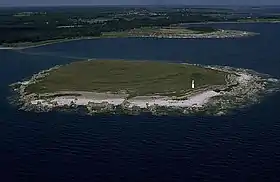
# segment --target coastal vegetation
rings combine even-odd
[[[257,33],[232,30],[223,30],[210,27],[186,27],[188,28],[180,27],[176,27],[172,26],[174,27],[148,27],[119,32],[109,32],[103,33],[101,37],[103,38],[128,37],[145,37],[166,38],[229,38],[251,36],[256,34]]]
[[[30,93],[53,93],[63,91],[76,91],[99,92],[121,93],[125,93],[131,96],[158,95],[171,95],[180,96],[192,90],[192,80],[195,80],[195,85],[196,89],[205,88],[212,86],[225,84],[226,73],[224,72],[205,68],[198,66],[186,64],[160,62],[152,61],[136,61],[114,60],[94,60],[92,61],[88,61],[76,62],[51,70],[48,75],[27,87],[26,91]]]
[[[129,30],[123,31],[105,32],[98,36],[87,36],[73,37],[57,39],[45,40],[46,41],[28,42],[7,43],[3,43],[4,49],[22,49],[41,46],[58,43],[79,40],[86,39],[109,38],[115,38],[138,37],[144,37],[167,38],[234,38],[252,36],[257,35],[257,33],[249,32],[234,30],[224,30],[218,29],[211,27],[187,27],[187,28],[176,26],[169,27],[147,27],[137,28]]]
[[[77,39],[88,37],[99,37],[109,32],[128,32],[135,29],[141,29],[147,27],[171,27],[178,24],[191,23],[203,23],[212,22],[237,21],[243,17],[234,17],[234,11],[227,9],[211,9],[187,8],[183,7],[179,8],[169,7],[141,7],[133,8],[129,7],[125,8],[119,7],[69,7],[65,8],[62,7],[58,8],[23,8],[19,9],[15,8],[0,9],[0,45],[10,47],[25,47],[44,44],[46,43]],[[188,30],[197,33],[209,33],[216,32],[216,29],[209,27],[189,27]]]
[[[205,26],[197,26],[193,27],[187,27],[188,30],[193,31],[199,33],[210,33],[219,31],[219,29],[211,27]]]
[[[144,27],[146,28],[133,29],[128,31],[116,32],[107,32],[102,34],[102,37],[131,37],[152,36],[166,36],[164,37],[173,36],[186,36],[196,34],[202,34],[206,33],[215,32],[219,30],[211,27],[191,27],[187,28],[179,27]]]
[[[161,9],[155,8],[150,9],[146,8],[121,8],[117,7],[99,8],[72,7],[74,8],[51,8],[26,9],[26,11],[22,11],[25,9],[6,9],[0,10],[0,44],[6,45],[25,42],[37,42],[60,39],[84,37],[98,37],[104,32],[124,31],[136,28],[156,26],[169,26],[175,24],[193,22],[218,21],[218,18],[214,18],[206,13],[192,12],[184,12],[183,8],[179,11],[176,9],[165,8]]]
[[[27,42],[9,43],[4,43],[1,45],[5,48],[16,49],[22,49],[26,48],[37,47],[47,45],[53,44],[66,42],[78,40],[91,39],[98,38],[102,38],[100,37],[79,37],[75,38],[71,38],[55,39],[48,40],[35,42]]]
[[[238,22],[243,22],[247,23],[246,22],[250,23],[253,22],[251,23],[258,22],[266,22],[271,23],[276,22],[280,22],[280,17],[262,17],[258,18],[247,18],[239,19]]]

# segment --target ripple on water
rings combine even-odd
[[[0,129],[0,153],[2,157],[0,164],[2,178],[12,181],[71,181],[76,180],[83,181],[135,181],[183,181],[187,179],[217,181],[223,180],[238,181],[275,181],[279,180],[280,158],[280,130],[279,121],[280,95],[276,94],[269,97],[260,103],[227,116],[215,117],[158,117],[146,115],[134,116],[97,116],[93,117],[64,113],[37,113],[18,111],[6,103],[7,85],[39,71],[53,66],[58,63],[65,63],[70,60],[54,57],[42,56],[38,62],[39,56],[24,55],[13,52],[1,51],[0,72]],[[280,77],[279,72],[280,66],[278,58],[279,28],[276,24],[257,28],[254,24],[253,31],[260,31],[261,35],[254,38],[228,41],[209,40],[205,42],[196,41],[165,40],[160,42],[154,42],[138,40],[107,40],[89,41],[85,43],[90,51],[80,51],[85,47],[80,47],[73,42],[57,50],[57,54],[66,55],[71,52],[73,56],[94,57],[108,57],[108,51],[113,52],[109,56],[121,58],[141,58],[181,60],[189,59],[195,62],[203,64],[226,64],[237,67],[245,67]],[[56,49],[58,45],[35,49],[39,51]],[[115,49],[119,43],[122,43],[122,49]],[[231,51],[235,58],[227,56]],[[269,45],[266,37],[269,33]]]

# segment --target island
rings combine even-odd
[[[89,114],[104,113],[114,114],[118,113],[135,114],[146,112],[152,113],[158,115],[174,113],[179,114],[183,114],[202,113],[220,115],[227,113],[230,109],[243,106],[257,101],[259,97],[266,89],[270,83],[278,83],[278,80],[270,80],[266,77],[250,70],[238,69],[229,67],[197,65],[186,63],[175,63],[163,61],[129,60],[86,60],[55,67],[42,71],[23,81],[11,85],[16,94],[11,100],[23,110],[43,111],[60,110],[82,110]]]
[[[188,27],[172,26],[170,27],[149,27],[134,29],[128,31],[116,32],[110,32],[104,33],[103,32],[102,37],[108,37],[112,38],[117,37],[144,37],[165,38],[169,38],[190,39],[194,39],[201,38],[199,39],[212,38],[220,39],[223,38],[236,38],[252,36],[257,35],[257,33],[243,31],[235,30],[230,30],[218,29],[211,27],[200,26],[192,27]]]

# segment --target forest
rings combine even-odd
[[[10,44],[30,42],[38,42],[43,41],[69,38],[90,37],[97,37],[106,32],[124,31],[136,28],[158,26],[169,26],[182,23],[211,22],[230,21],[237,21],[238,18],[231,18],[231,10],[213,10],[197,9],[197,10],[182,8],[157,8],[153,7],[148,8],[140,7],[81,7],[58,7],[56,8],[14,8],[0,9],[0,44],[8,46]],[[205,31],[215,31],[211,29],[196,28]]]

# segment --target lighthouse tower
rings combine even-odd
[[[196,88],[195,87],[195,82],[196,81],[192,80],[192,89]]]

